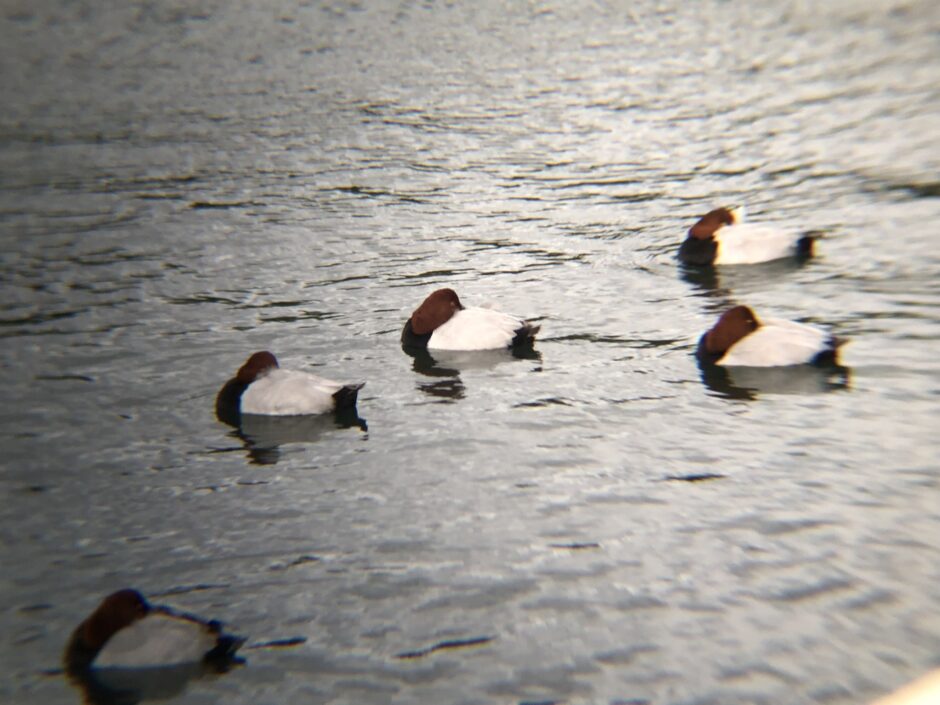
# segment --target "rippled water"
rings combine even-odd
[[[0,16],[0,195],[3,393],[1,695],[16,703],[70,703],[80,698],[57,669],[67,633],[110,591],[129,584],[181,608],[223,619],[252,643],[295,638],[300,645],[246,650],[247,664],[223,677],[195,681],[175,702],[396,702],[859,703],[935,665],[940,651],[940,476],[937,433],[940,322],[937,112],[940,107],[940,5],[887,1],[871,3],[304,3],[6,3]],[[704,378],[691,356],[698,336],[732,300],[784,317],[817,322],[848,339],[843,376]],[[360,395],[361,426],[321,420],[233,430],[213,418],[213,395],[252,351],[268,348],[288,365],[367,385]],[[454,286],[468,305],[490,302],[542,324],[536,353],[410,358],[397,345],[401,324],[429,290]],[[703,275],[678,270],[676,245],[698,215],[720,203],[745,203],[752,219],[823,232],[818,257],[802,267],[773,264]]]

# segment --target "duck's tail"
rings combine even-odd
[[[357,403],[358,393],[365,383],[358,383],[356,384],[349,384],[342,387],[332,395],[335,401],[336,409],[338,410],[354,408]]]
[[[515,331],[514,337],[511,343],[512,348],[533,345],[535,338],[541,327],[538,325],[534,325],[528,322],[524,322],[522,326]]]
[[[820,237],[818,233],[809,232],[802,235],[796,243],[796,256],[800,259],[810,259],[814,254],[815,242]]]

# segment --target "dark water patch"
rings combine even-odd
[[[940,197],[940,182],[930,182],[926,183],[920,183],[900,184],[896,187],[906,191],[917,198],[935,198]]]
[[[227,589],[232,586],[227,583],[196,583],[198,584],[177,586],[164,591],[149,593],[148,597],[160,598],[196,592],[200,592],[223,589]]]
[[[200,200],[190,202],[189,207],[195,210],[224,209],[234,209],[261,206],[267,205],[252,201],[206,201]]]
[[[437,651],[457,649],[484,645],[494,640],[496,636],[482,636],[463,639],[448,640],[439,642],[427,648],[399,653],[395,657],[399,659],[410,659],[421,658],[431,654]]]
[[[435,281],[438,277],[445,278],[451,278],[472,271],[466,268],[450,268],[452,269],[431,270],[427,270],[416,273],[411,273],[395,275],[389,277],[390,286],[425,286],[429,287],[439,282]],[[411,282],[414,280],[421,280],[418,284],[411,283],[401,284],[396,284],[393,282],[404,281]],[[415,306],[419,305],[421,301],[416,301]]]
[[[240,309],[262,309],[299,306],[308,302],[300,300],[284,300],[282,301],[270,301],[258,304],[242,304],[237,307]]]
[[[652,644],[639,644],[609,651],[599,653],[594,656],[595,660],[610,665],[625,666],[637,660],[637,658],[645,654],[654,653],[660,651],[659,647]]]
[[[680,603],[676,606],[689,613],[714,614],[724,613],[727,609],[723,606],[718,604],[714,604],[698,601],[691,601],[689,602]]]
[[[191,305],[214,304],[221,304],[236,307],[242,306],[242,302],[238,300],[213,294],[196,294],[196,295],[180,297],[167,297],[166,302],[175,305]]]
[[[14,8],[16,9],[11,9],[5,14],[5,18],[10,22],[26,24],[32,22],[36,19],[36,15],[25,8]]]
[[[640,505],[664,505],[669,503],[667,501],[646,495],[603,494],[605,495],[591,495],[586,498],[589,503],[602,504],[617,504]]]
[[[921,199],[928,199],[940,197],[940,182],[928,179],[922,180],[913,179],[907,180],[892,178],[888,176],[865,174],[860,173],[855,176],[862,182],[864,189],[871,193],[900,194],[908,198]]]
[[[420,204],[428,203],[430,199],[442,192],[445,189],[432,189],[424,191],[406,193],[373,187],[354,185],[322,188],[321,192],[332,192],[350,194],[370,198],[389,200],[397,202]]]
[[[18,608],[17,612],[24,614],[28,614],[45,611],[50,609],[54,606],[49,603],[35,603],[37,604],[28,605]]]
[[[687,341],[682,338],[677,339],[671,338],[666,339],[634,339],[627,342],[627,346],[634,349],[646,349],[669,348],[681,343],[684,347]]]
[[[465,398],[466,394],[466,388],[459,378],[419,384],[418,387],[421,391],[427,394],[439,403],[452,403]]]
[[[134,194],[134,197],[141,200],[166,201],[179,201],[187,199],[187,194],[176,192],[140,192]]]
[[[39,312],[30,315],[17,318],[6,318],[0,319],[0,326],[26,326],[39,325],[54,321],[73,318],[81,314],[86,312],[86,308],[77,310],[52,312]]]
[[[111,265],[121,263],[148,261],[158,262],[162,259],[161,255],[144,252],[132,252],[120,247],[114,247],[81,254],[74,257],[73,261],[80,265],[90,267]]]
[[[692,473],[694,474],[680,475],[670,475],[662,479],[665,481],[678,481],[692,483],[702,482],[726,478],[727,476],[723,474],[713,473]]]
[[[290,637],[255,643],[242,648],[247,650],[252,649],[289,648],[301,645],[308,641],[306,637]]]
[[[549,544],[549,547],[557,549],[576,550],[599,549],[601,544],[594,542],[575,542],[573,543],[555,543]]]
[[[621,240],[645,232],[645,228],[634,227],[606,222],[594,222],[590,223],[579,223],[575,225],[565,225],[557,226],[563,232],[573,235],[594,240],[611,241]],[[640,251],[645,251],[643,247]]]
[[[833,522],[821,520],[807,519],[800,519],[796,520],[785,520],[769,521],[759,520],[754,527],[758,532],[764,535],[776,536],[831,526]]]
[[[764,593],[760,596],[766,599],[778,602],[794,603],[808,601],[827,596],[853,587],[853,583],[847,579],[837,578],[823,580],[813,583],[798,585]]]
[[[634,595],[617,601],[614,606],[618,610],[631,612],[640,610],[659,609],[668,607],[668,604],[658,598],[648,595]]]
[[[519,243],[507,240],[491,240],[473,239],[468,242],[467,253],[490,252],[500,250],[510,250],[514,251],[519,249],[522,245]]]
[[[78,374],[71,374],[51,375],[45,374],[47,375],[38,375],[34,378],[38,381],[78,381],[91,383],[95,382],[95,379],[89,376]]]
[[[542,342],[588,342],[600,344],[606,344],[623,346],[628,345],[631,341],[619,336],[605,336],[590,334],[568,334],[570,335],[548,337],[542,338]]]
[[[574,180],[543,178],[537,180],[543,183],[552,183],[552,188],[562,190],[596,186],[603,187],[610,186],[633,185],[644,184],[643,180],[633,178],[615,177],[604,179],[594,179]]]
[[[430,542],[422,540],[387,540],[377,545],[376,548],[377,553],[384,554],[416,554],[427,548]]]
[[[840,606],[841,609],[856,611],[867,610],[875,607],[890,605],[896,603],[899,599],[898,595],[888,590],[880,589],[870,589],[863,594],[844,601]]]
[[[537,408],[555,406],[561,406],[570,407],[576,404],[571,400],[555,397],[548,397],[528,402],[523,402],[513,405],[513,408]]]
[[[21,646],[29,644],[41,639],[45,636],[41,631],[34,631],[34,632],[25,634],[21,637],[12,640],[13,645],[17,646]]]
[[[270,323],[273,322],[282,322],[286,323],[311,320],[322,321],[333,319],[341,317],[341,314],[333,312],[315,311],[303,311],[295,315],[269,316],[259,315],[259,321]],[[254,307],[257,308],[265,308],[263,307]]]
[[[554,263],[567,263],[586,262],[589,258],[588,253],[571,253],[546,250],[546,249],[525,246],[517,250],[521,254],[532,255],[540,259],[544,259]]]
[[[610,194],[603,192],[597,192],[587,191],[575,196],[564,197],[557,200],[562,201],[574,201],[591,200],[593,203],[611,205],[625,204],[635,204],[656,201],[664,197],[666,194],[659,192],[646,192],[627,194]]]
[[[552,222],[552,218],[545,216],[537,216],[529,214],[523,215],[512,215],[507,213],[505,216],[508,222],[513,223],[548,223]]]
[[[334,279],[323,279],[315,282],[311,282],[304,285],[303,289],[326,287],[332,287],[341,284],[357,281],[369,281],[373,278],[369,275],[350,275],[348,276],[341,277]]]
[[[321,560],[317,556],[311,555],[303,555],[287,563],[283,563],[275,564],[269,567],[269,571],[285,571],[298,566],[319,562]]]
[[[747,680],[755,676],[767,676],[787,685],[791,685],[800,682],[798,678],[773,667],[768,664],[755,664],[751,665],[737,666],[722,670],[719,674],[719,679],[723,681],[736,681]]]

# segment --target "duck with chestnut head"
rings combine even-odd
[[[282,369],[273,353],[262,351],[252,354],[233,377],[225,384],[216,397],[216,413],[219,420],[234,426],[239,426],[242,415],[284,416],[314,415],[351,409],[355,408],[359,391],[365,383],[345,384],[326,379],[305,371]]]
[[[686,265],[753,264],[787,258],[806,259],[812,255],[815,239],[813,235],[788,230],[769,225],[744,222],[744,207],[720,207],[705,214],[691,227],[679,248],[678,259]]]
[[[714,326],[701,336],[697,352],[699,359],[706,363],[722,366],[761,367],[771,367],[810,364],[837,364],[838,350],[846,342],[815,326],[776,318],[759,318],[749,306],[738,305],[724,312]]]
[[[458,351],[469,351],[503,349],[531,345],[540,328],[520,318],[488,308],[478,307],[464,307],[454,289],[444,288],[435,291],[428,296],[405,323],[401,337],[404,348]]]

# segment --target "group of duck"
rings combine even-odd
[[[244,639],[225,634],[218,623],[175,612],[171,608],[151,606],[140,593],[127,588],[108,596],[74,632],[65,653],[70,674],[99,674],[129,669],[193,662],[215,663],[231,661]],[[759,318],[748,306],[736,306],[724,312],[713,327],[701,336],[696,352],[705,365],[764,367],[835,363],[841,341],[813,326],[772,318]],[[282,369],[272,352],[254,352],[216,396],[216,411],[219,418],[235,424],[242,415],[289,416],[320,414],[355,407],[362,383],[342,384],[306,372]],[[464,306],[454,290],[446,288],[433,291],[404,323],[400,341],[405,349],[472,351],[531,346],[540,327],[522,319],[489,308]],[[813,237],[743,222],[740,209],[718,208],[706,214],[691,228],[677,255],[683,263],[693,266],[758,263],[784,258],[804,258],[812,255]]]
[[[843,341],[814,326],[771,317],[759,318],[749,306],[738,305],[724,312],[712,328],[702,335],[696,352],[702,364],[729,367],[778,367],[808,364],[834,364]],[[319,414],[354,406],[363,383],[342,384],[305,372],[280,368],[275,356],[267,351],[253,353],[216,397],[217,417],[236,425],[241,415],[290,416]],[[540,327],[517,317],[486,307],[464,306],[454,289],[444,288],[432,292],[412,314],[403,327],[400,343],[407,350],[476,351],[531,346]],[[689,266],[705,267],[760,263],[786,258],[801,260],[813,256],[814,236],[765,225],[743,222],[743,209],[722,207],[708,212],[691,227],[677,254],[680,261]]]

